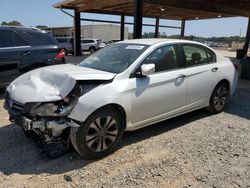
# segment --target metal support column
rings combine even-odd
[[[134,18],[134,27],[133,38],[135,39],[142,38],[142,32],[143,16],[143,0],[135,0]]]
[[[80,56],[82,55],[81,50],[81,27],[80,12],[79,12],[75,10],[74,13],[74,55],[76,56]]]
[[[181,31],[180,38],[182,38],[183,39],[185,35],[185,28],[186,20],[184,19],[182,19],[181,27]]]
[[[250,19],[249,17],[248,22],[247,32],[246,36],[244,48],[244,54],[246,57],[248,50],[250,38]]]
[[[125,25],[125,18],[124,14],[121,15],[121,19],[120,32],[120,40],[123,41],[124,39]]]
[[[159,17],[156,17],[155,31],[155,36],[153,37],[158,38],[159,36]]]

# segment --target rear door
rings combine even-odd
[[[216,55],[209,49],[205,47],[199,45],[191,44],[182,44],[183,48],[185,63],[186,68],[185,73],[187,80],[187,104],[190,108],[194,108],[206,105],[209,99],[218,79],[218,70],[219,68],[216,62]]]
[[[26,31],[20,31],[20,34],[28,41],[30,41],[32,48],[28,51],[30,55],[26,57],[25,62],[23,59],[22,65],[22,69],[27,70],[28,70],[39,67],[48,65],[52,65],[56,63],[55,61],[56,55],[60,52],[61,48],[57,40],[53,38],[50,34],[36,30],[28,30]]]
[[[17,33],[11,30],[6,29],[2,29],[1,31],[0,29],[0,87],[3,87],[9,83],[21,74],[19,70],[20,65],[24,57],[25,56],[29,54],[25,54],[29,49],[30,47]]]

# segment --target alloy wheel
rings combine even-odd
[[[99,117],[89,125],[86,135],[86,142],[89,149],[95,152],[99,152],[104,151],[110,148],[116,140],[118,135],[118,125],[116,120],[110,116],[105,116],[103,117]]]
[[[227,88],[223,85],[217,89],[215,93],[213,102],[215,109],[219,111],[225,107],[228,97],[228,92]]]

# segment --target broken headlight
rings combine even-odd
[[[67,96],[62,100],[54,102],[47,103],[43,103],[37,104],[31,109],[30,114],[33,115],[49,117],[58,117],[67,116],[72,110],[76,104],[78,100],[79,97],[83,95],[97,86],[97,84],[90,83],[92,84],[88,84],[78,85],[72,90],[68,96]]]
[[[46,116],[56,116],[54,117],[66,116],[70,113],[75,105],[77,100],[72,101],[68,101],[71,103],[68,103],[63,100],[62,101],[58,101],[53,103],[42,103],[36,107],[32,108],[30,112],[31,115]]]

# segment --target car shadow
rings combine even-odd
[[[72,149],[64,155],[56,159],[45,159],[41,157],[39,149],[33,141],[32,139],[27,138],[20,127],[14,124],[10,124],[0,128],[0,152],[1,150],[0,159],[0,170],[3,174],[8,175],[15,173],[24,174],[39,174],[43,173],[58,174],[63,172],[67,172],[72,170],[82,168],[90,163],[90,162],[83,160],[80,155],[73,151]]]
[[[34,144],[33,140],[27,138],[23,132],[20,127],[14,124],[10,124],[0,128],[0,148],[1,152],[0,159],[0,170],[3,174],[8,175],[15,173],[22,174],[39,174],[44,173],[55,174],[59,174],[82,168],[95,161],[87,161],[82,158],[79,154],[72,149],[64,155],[58,158],[54,159],[43,159],[40,155],[39,148]],[[209,114],[203,110],[200,110],[169,120],[161,122],[139,130],[132,132],[125,132],[120,149],[125,146],[159,135],[185,125],[193,121],[209,116]]]
[[[238,88],[234,94],[230,97],[229,104],[225,110],[225,112],[230,114],[238,116],[245,119],[250,120],[250,88]]]
[[[170,131],[181,127],[186,125],[191,122],[210,116],[211,114],[206,111],[203,109],[195,111],[174,118],[154,124],[138,130],[131,132],[125,132],[124,139],[123,137],[122,147],[128,145],[148,139],[152,137],[160,135]]]
[[[0,92],[0,100],[4,99],[4,97],[5,89],[2,89],[1,87]]]

